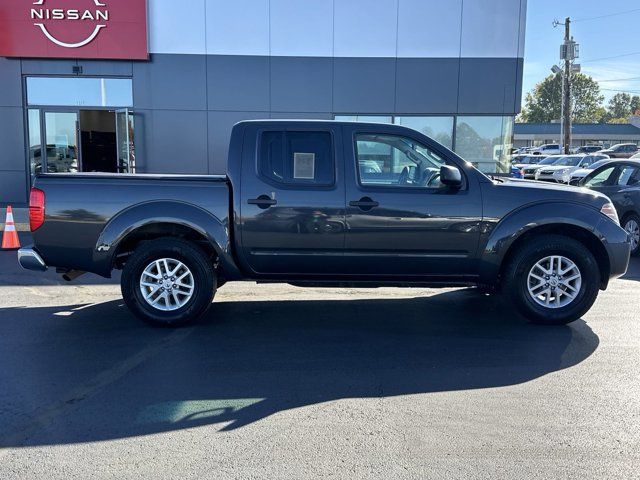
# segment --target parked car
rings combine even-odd
[[[575,186],[579,185],[583,178],[584,178],[594,170],[609,162],[611,160],[608,156],[600,154],[596,154],[592,155],[595,161],[591,165],[578,169],[571,173],[570,185],[574,185]]]
[[[449,286],[474,285],[507,293],[511,304],[535,323],[566,324],[584,315],[611,279],[622,275],[628,267],[630,246],[627,233],[619,226],[614,207],[605,195],[547,184],[487,177],[450,150],[417,131],[397,125],[326,121],[262,121],[242,121],[232,128],[228,160],[228,176],[137,175],[118,174],[44,174],[36,177],[30,197],[30,222],[34,245],[18,251],[21,266],[39,271],[53,266],[71,280],[86,271],[109,277],[114,269],[122,269],[121,287],[125,303],[139,318],[156,325],[181,325],[202,315],[210,306],[217,287],[229,281],[287,282],[298,286]],[[360,163],[367,165],[367,178],[360,176]]]
[[[629,233],[632,255],[640,255],[640,160],[615,160],[608,163],[596,169],[582,180],[581,185],[606,195],[612,200],[623,227]]]
[[[638,153],[636,154],[629,158],[632,159],[640,159],[640,153]]]
[[[523,166],[523,175],[525,179],[534,179],[536,174],[537,170],[545,166],[551,165],[555,163],[559,158],[559,156],[555,155],[556,156],[540,157],[542,159],[537,163]]]
[[[514,165],[513,166],[512,164],[511,169],[510,177],[515,178],[521,179],[524,178],[523,174],[521,169]]]
[[[559,144],[545,144],[531,150],[531,154],[542,155],[554,155],[563,153],[562,148]]]
[[[600,151],[604,148],[603,147],[602,145],[585,145],[576,148],[574,153],[576,153],[581,154],[579,153],[588,154],[595,153]]]
[[[546,166],[537,170],[535,174],[535,179],[539,181],[544,181],[569,184],[573,172],[582,168],[586,168],[595,162],[594,157],[589,155],[566,155],[557,157],[556,162],[549,166]]]
[[[547,158],[539,155],[526,154],[528,155],[520,155],[514,160],[512,160],[512,165],[517,166],[515,167],[521,168],[525,167],[529,165],[533,165],[537,164],[545,158]]]
[[[614,145],[607,149],[601,150],[597,153],[601,153],[607,155],[611,158],[629,158],[633,156],[638,153],[638,146],[635,144],[630,143],[626,144],[620,144]]]

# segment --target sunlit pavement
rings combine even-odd
[[[468,290],[392,289],[353,290],[303,289],[282,285],[228,284],[221,289],[207,317],[193,327],[171,330],[149,328],[132,317],[123,305],[117,283],[82,276],[80,284],[64,284],[51,272],[41,276],[17,270],[14,252],[1,252],[0,265],[0,478],[385,478],[637,478],[640,467],[640,263],[635,259],[626,278],[613,282],[584,319],[560,328],[531,326],[515,315],[499,298],[481,296]]]

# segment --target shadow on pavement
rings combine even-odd
[[[397,299],[225,302],[215,304],[207,317],[196,326],[177,330],[151,329],[134,320],[118,300],[92,306],[28,309],[0,308],[0,381],[7,387],[0,397],[5,409],[0,411],[1,446],[75,443],[122,438],[220,423],[220,431],[237,429],[284,410],[345,398],[366,398],[498,387],[522,383],[580,363],[594,352],[600,340],[582,320],[561,328],[529,325],[495,300],[463,289],[421,298]]]

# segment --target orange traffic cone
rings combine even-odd
[[[2,241],[2,249],[15,249],[20,248],[20,244],[18,234],[15,227],[12,210],[12,206],[7,206],[5,228]]]

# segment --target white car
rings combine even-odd
[[[551,165],[538,169],[535,174],[535,180],[569,184],[572,175],[574,171],[588,167],[595,162],[593,156],[585,155],[564,155],[557,157],[556,161]]]
[[[545,144],[532,150],[531,153],[538,155],[547,155],[545,156],[553,155],[562,154],[562,147],[558,144]]]
[[[594,170],[607,163],[611,160],[608,156],[601,154],[595,154],[591,155],[596,161],[587,167],[576,170],[571,174],[571,178],[569,183],[572,185],[579,185],[580,181],[584,178]]]
[[[523,178],[528,179],[534,179],[536,173],[540,168],[552,165],[561,157],[559,156],[548,156],[546,157],[541,157],[540,161],[534,164],[524,165],[521,170],[523,175]]]

